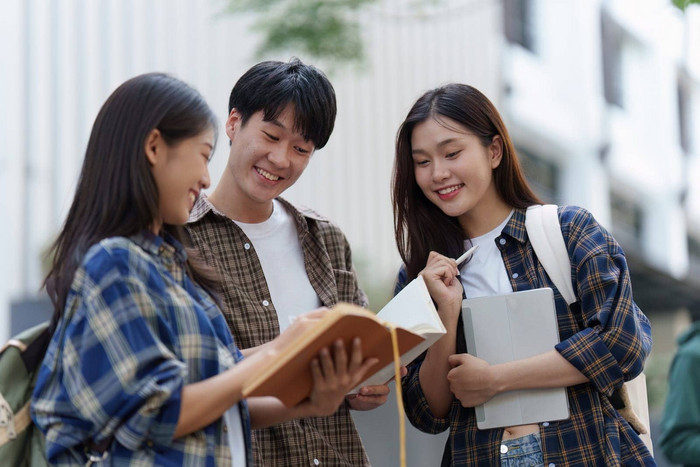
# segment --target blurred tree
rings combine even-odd
[[[378,2],[378,0],[228,0],[228,11],[233,13],[252,12],[257,14],[252,27],[262,34],[262,40],[256,52],[258,58],[271,53],[291,50],[296,53],[326,60],[346,63],[351,62],[358,63],[362,61],[364,52],[357,12],[361,7]]]
[[[672,0],[672,3],[677,7],[683,11],[690,5],[693,4],[700,4],[700,0]]]
[[[255,53],[258,59],[270,54],[291,51],[295,54],[312,57],[333,64],[361,64],[364,59],[364,49],[358,13],[361,9],[380,3],[380,0],[226,0],[228,13],[254,13],[253,29],[261,34],[262,39]],[[404,6],[407,12],[420,18],[426,10],[443,4],[446,0],[404,0]]]

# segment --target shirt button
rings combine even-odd
[[[313,462],[315,465],[319,465],[320,463],[321,462],[317,459],[314,459]]]
[[[502,444],[500,447],[500,450],[501,454],[504,454],[508,452],[508,448],[507,446]]]
[[[251,249],[250,248],[250,244],[249,243],[245,243],[244,245],[244,249],[247,250]]]
[[[512,276],[513,279],[517,279],[519,276],[519,274],[518,273],[514,273]]]
[[[267,307],[269,305],[269,301],[267,300],[263,300],[262,303],[263,306]]]
[[[550,467],[556,467],[554,463],[551,463],[547,466]]]
[[[547,427],[549,426],[549,422],[545,422],[541,425],[543,425],[543,427]]]
[[[506,244],[506,240],[505,238],[501,238],[499,241],[499,242],[501,245],[505,245]]]

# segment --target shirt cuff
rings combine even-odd
[[[597,332],[590,328],[587,328],[554,346],[556,350],[570,363],[589,379],[599,392],[611,397],[614,390],[622,385],[624,381],[624,376],[621,368]]]
[[[182,392],[186,370],[183,362],[171,360],[170,363],[178,363],[160,372],[147,384],[138,391],[144,400],[142,407],[117,430],[115,436],[120,443],[129,449],[134,450],[141,449],[144,443],[148,446],[169,446],[172,442],[180,415]]]

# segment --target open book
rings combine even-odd
[[[446,332],[429,295],[423,279],[419,276],[394,297],[377,315],[360,307],[345,303],[340,303],[331,309],[311,331],[294,339],[276,361],[272,362],[244,384],[243,397],[262,396],[275,396],[290,408],[309,396],[313,385],[310,363],[324,346],[331,349],[335,340],[342,339],[349,354],[352,341],[356,336],[361,338],[364,358],[375,357],[380,361],[371,367],[362,385],[383,384],[393,376],[393,351],[390,330],[391,324],[396,327],[401,365],[407,365]]]

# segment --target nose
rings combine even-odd
[[[432,164],[432,177],[434,181],[441,181],[449,178],[450,174],[449,170],[446,165],[442,161],[436,160]]]
[[[288,168],[290,164],[290,160],[289,153],[290,149],[287,148],[283,145],[278,145],[272,149],[271,149],[268,155],[268,160],[276,167],[274,168],[283,169]]]
[[[208,165],[205,165],[204,170],[202,174],[202,176],[200,180],[200,184],[202,189],[207,189],[210,185],[210,177],[208,169]]]

